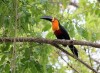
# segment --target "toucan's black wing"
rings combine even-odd
[[[70,40],[70,37],[66,29],[61,25],[59,25],[60,29],[61,30],[63,34],[62,33],[63,39],[67,39]]]
[[[64,39],[69,40],[70,40],[69,34],[68,33],[66,29],[65,31],[65,28],[63,26],[59,25],[60,29],[63,33],[63,35],[62,35]],[[71,45],[69,45],[69,47],[74,55],[77,57],[78,57],[78,51],[75,46]],[[65,44],[64,46],[66,46]]]

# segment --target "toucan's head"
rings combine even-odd
[[[58,19],[50,16],[44,16],[40,18],[43,19],[50,21],[51,23],[52,21],[52,27],[53,31],[59,30],[59,23]]]

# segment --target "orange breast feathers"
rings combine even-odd
[[[53,19],[55,20],[52,20],[52,30],[54,31],[59,30],[59,23],[57,19]]]

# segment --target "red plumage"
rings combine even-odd
[[[57,29],[54,33],[54,34],[59,36],[60,34],[61,36],[62,32],[60,29],[58,31]]]

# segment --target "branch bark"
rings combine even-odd
[[[14,38],[17,43],[18,42],[34,42],[41,43],[52,44],[53,43],[67,45],[78,45],[89,46],[97,48],[100,48],[100,44],[96,43],[95,43],[84,41],[70,40],[58,40],[60,39],[52,40],[43,38],[39,38],[29,37],[30,38],[21,37],[15,38],[3,37],[5,38],[0,38],[0,42],[14,42]]]

